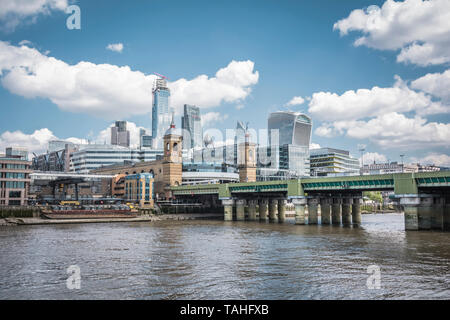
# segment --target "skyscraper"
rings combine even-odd
[[[280,111],[269,114],[268,124],[269,148],[278,145],[279,154],[276,166],[280,169],[283,169],[292,171],[299,176],[308,176],[310,173],[309,147],[311,138],[312,123],[311,118],[304,114],[297,112],[283,111]],[[270,130],[278,130],[278,141],[271,141],[272,134]]]
[[[111,128],[111,144],[113,145],[117,145],[125,147],[129,147],[130,145],[130,132],[126,129],[127,127],[127,122],[125,121],[115,121],[115,126]]]
[[[197,106],[184,104],[184,114],[182,118],[183,140],[183,148],[188,149],[196,147],[202,147],[202,135],[203,137],[201,122],[200,110]]]
[[[153,93],[152,120],[152,136],[155,148],[162,148],[162,139],[165,132],[169,127],[171,122],[171,111],[169,105],[170,90],[167,85],[167,81],[162,78],[158,78],[155,83],[152,93]]]
[[[271,144],[270,137],[271,137],[270,130],[278,130],[279,134],[279,139],[278,144],[281,146],[287,144],[298,146],[309,147],[311,136],[312,123],[310,118],[306,115],[298,112],[284,111],[280,111],[269,114],[268,125],[269,144]]]

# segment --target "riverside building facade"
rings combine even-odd
[[[349,151],[339,149],[329,148],[310,149],[310,160],[311,176],[326,176],[340,174],[359,174],[360,168],[359,160],[355,158],[350,155]]]
[[[4,156],[0,155],[0,206],[25,205],[28,203],[28,197],[30,182],[31,166],[31,162],[27,160],[27,155],[12,154],[10,149]]]

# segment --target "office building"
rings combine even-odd
[[[168,88],[166,80],[162,78],[158,78],[155,82],[154,87],[152,92],[153,96],[152,117],[152,127],[153,147],[157,149],[162,147],[162,139],[165,132],[170,125],[172,116],[169,106],[170,89]]]
[[[28,196],[30,184],[31,164],[24,155],[25,149],[19,148],[7,148],[5,156],[0,156],[0,205],[12,206],[13,205],[27,205],[28,201]],[[18,149],[20,154],[15,154]]]
[[[200,109],[196,106],[184,104],[184,115],[182,116],[183,146],[184,149],[188,149],[198,147],[202,147],[203,135],[201,121]]]
[[[432,165],[422,165],[417,163],[415,164],[403,164],[396,162],[390,162],[388,163],[379,163],[365,164],[361,169],[361,174],[367,175],[370,174],[376,174],[399,173],[403,173],[424,172],[429,172],[440,171],[441,169],[440,167]]]
[[[125,200],[136,203],[138,203],[141,207],[146,205],[153,206],[154,191],[153,184],[153,175],[149,173],[139,173],[125,176]]]
[[[26,148],[18,147],[9,147],[7,148],[6,149],[6,157],[18,158],[22,160],[28,160],[28,151]]]
[[[123,164],[124,162],[133,163],[152,161],[156,160],[163,155],[163,150],[147,149],[134,149],[113,145],[105,145],[94,144],[90,145],[80,145],[77,151],[70,154],[70,172],[86,173],[99,168],[116,164]]]
[[[309,149],[311,138],[312,123],[311,118],[304,114],[298,112],[284,111],[279,111],[270,114],[268,120],[268,127],[269,145],[275,144],[278,142],[278,145],[290,145],[306,147]],[[271,142],[271,130],[277,130],[279,138],[278,141]]]
[[[153,137],[148,135],[142,135],[140,138],[140,147],[143,148],[152,148],[153,146]]]
[[[312,176],[326,176],[340,174],[344,173],[349,174],[359,174],[360,167],[359,160],[353,157],[349,154],[349,151],[331,148],[322,148],[310,150],[310,170]]]
[[[279,111],[270,114],[268,120],[268,129],[269,145],[266,147],[260,147],[258,154],[260,157],[260,168],[265,169],[259,171],[260,175],[266,172],[271,176],[294,177],[310,176],[310,170],[309,147],[311,139],[312,122],[310,117],[304,114],[298,112],[284,111]],[[275,141],[271,141],[274,133],[274,138],[279,137]],[[279,170],[278,174],[275,169]]]
[[[115,121],[115,126],[111,128],[111,143],[112,145],[116,145],[124,147],[129,147],[130,145],[130,133],[127,129],[127,122],[125,121]]]
[[[64,141],[49,141],[48,145],[48,149],[47,153],[39,155],[34,154],[32,161],[32,169],[36,171],[51,171],[66,172],[70,171],[70,156],[72,152],[78,150],[79,145],[70,142]]]

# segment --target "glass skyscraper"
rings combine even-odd
[[[166,80],[162,78],[158,78],[155,82],[155,85],[153,89],[153,95],[152,118],[152,135],[154,146],[154,148],[162,148],[162,139],[165,132],[169,127],[171,122],[171,110],[169,106],[170,89],[168,88]]]
[[[279,154],[275,157],[277,163],[272,163],[272,168],[276,167],[282,170],[288,170],[293,172],[299,176],[309,176],[310,170],[309,148],[311,137],[312,123],[311,118],[304,114],[298,112],[284,111],[280,111],[269,114],[268,124],[269,148],[273,146],[279,146],[274,150],[278,150]],[[271,141],[271,130],[278,130],[278,141]]]
[[[201,123],[200,109],[197,106],[184,104],[184,114],[182,118],[183,140],[183,148],[188,149],[196,147],[202,147],[203,135]]]
[[[311,136],[312,123],[311,118],[299,112],[279,111],[270,114],[268,121],[269,139],[269,144],[271,144],[270,137],[270,130],[274,129],[279,131],[279,140],[278,145],[282,146],[286,144],[298,146],[309,147]]]

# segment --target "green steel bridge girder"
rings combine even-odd
[[[304,196],[305,193],[319,191],[338,191],[343,192],[350,191],[379,190],[394,190],[396,195],[405,194],[419,194],[419,188],[423,189],[428,187],[439,188],[450,187],[450,171],[440,171],[438,172],[404,173],[400,173],[373,175],[307,178],[288,180],[284,180],[257,182],[222,184],[217,184],[176,186],[171,188],[174,195],[190,195],[213,194],[218,195],[220,199],[231,198],[233,194],[246,193],[263,193],[267,192],[284,194],[290,197]]]

